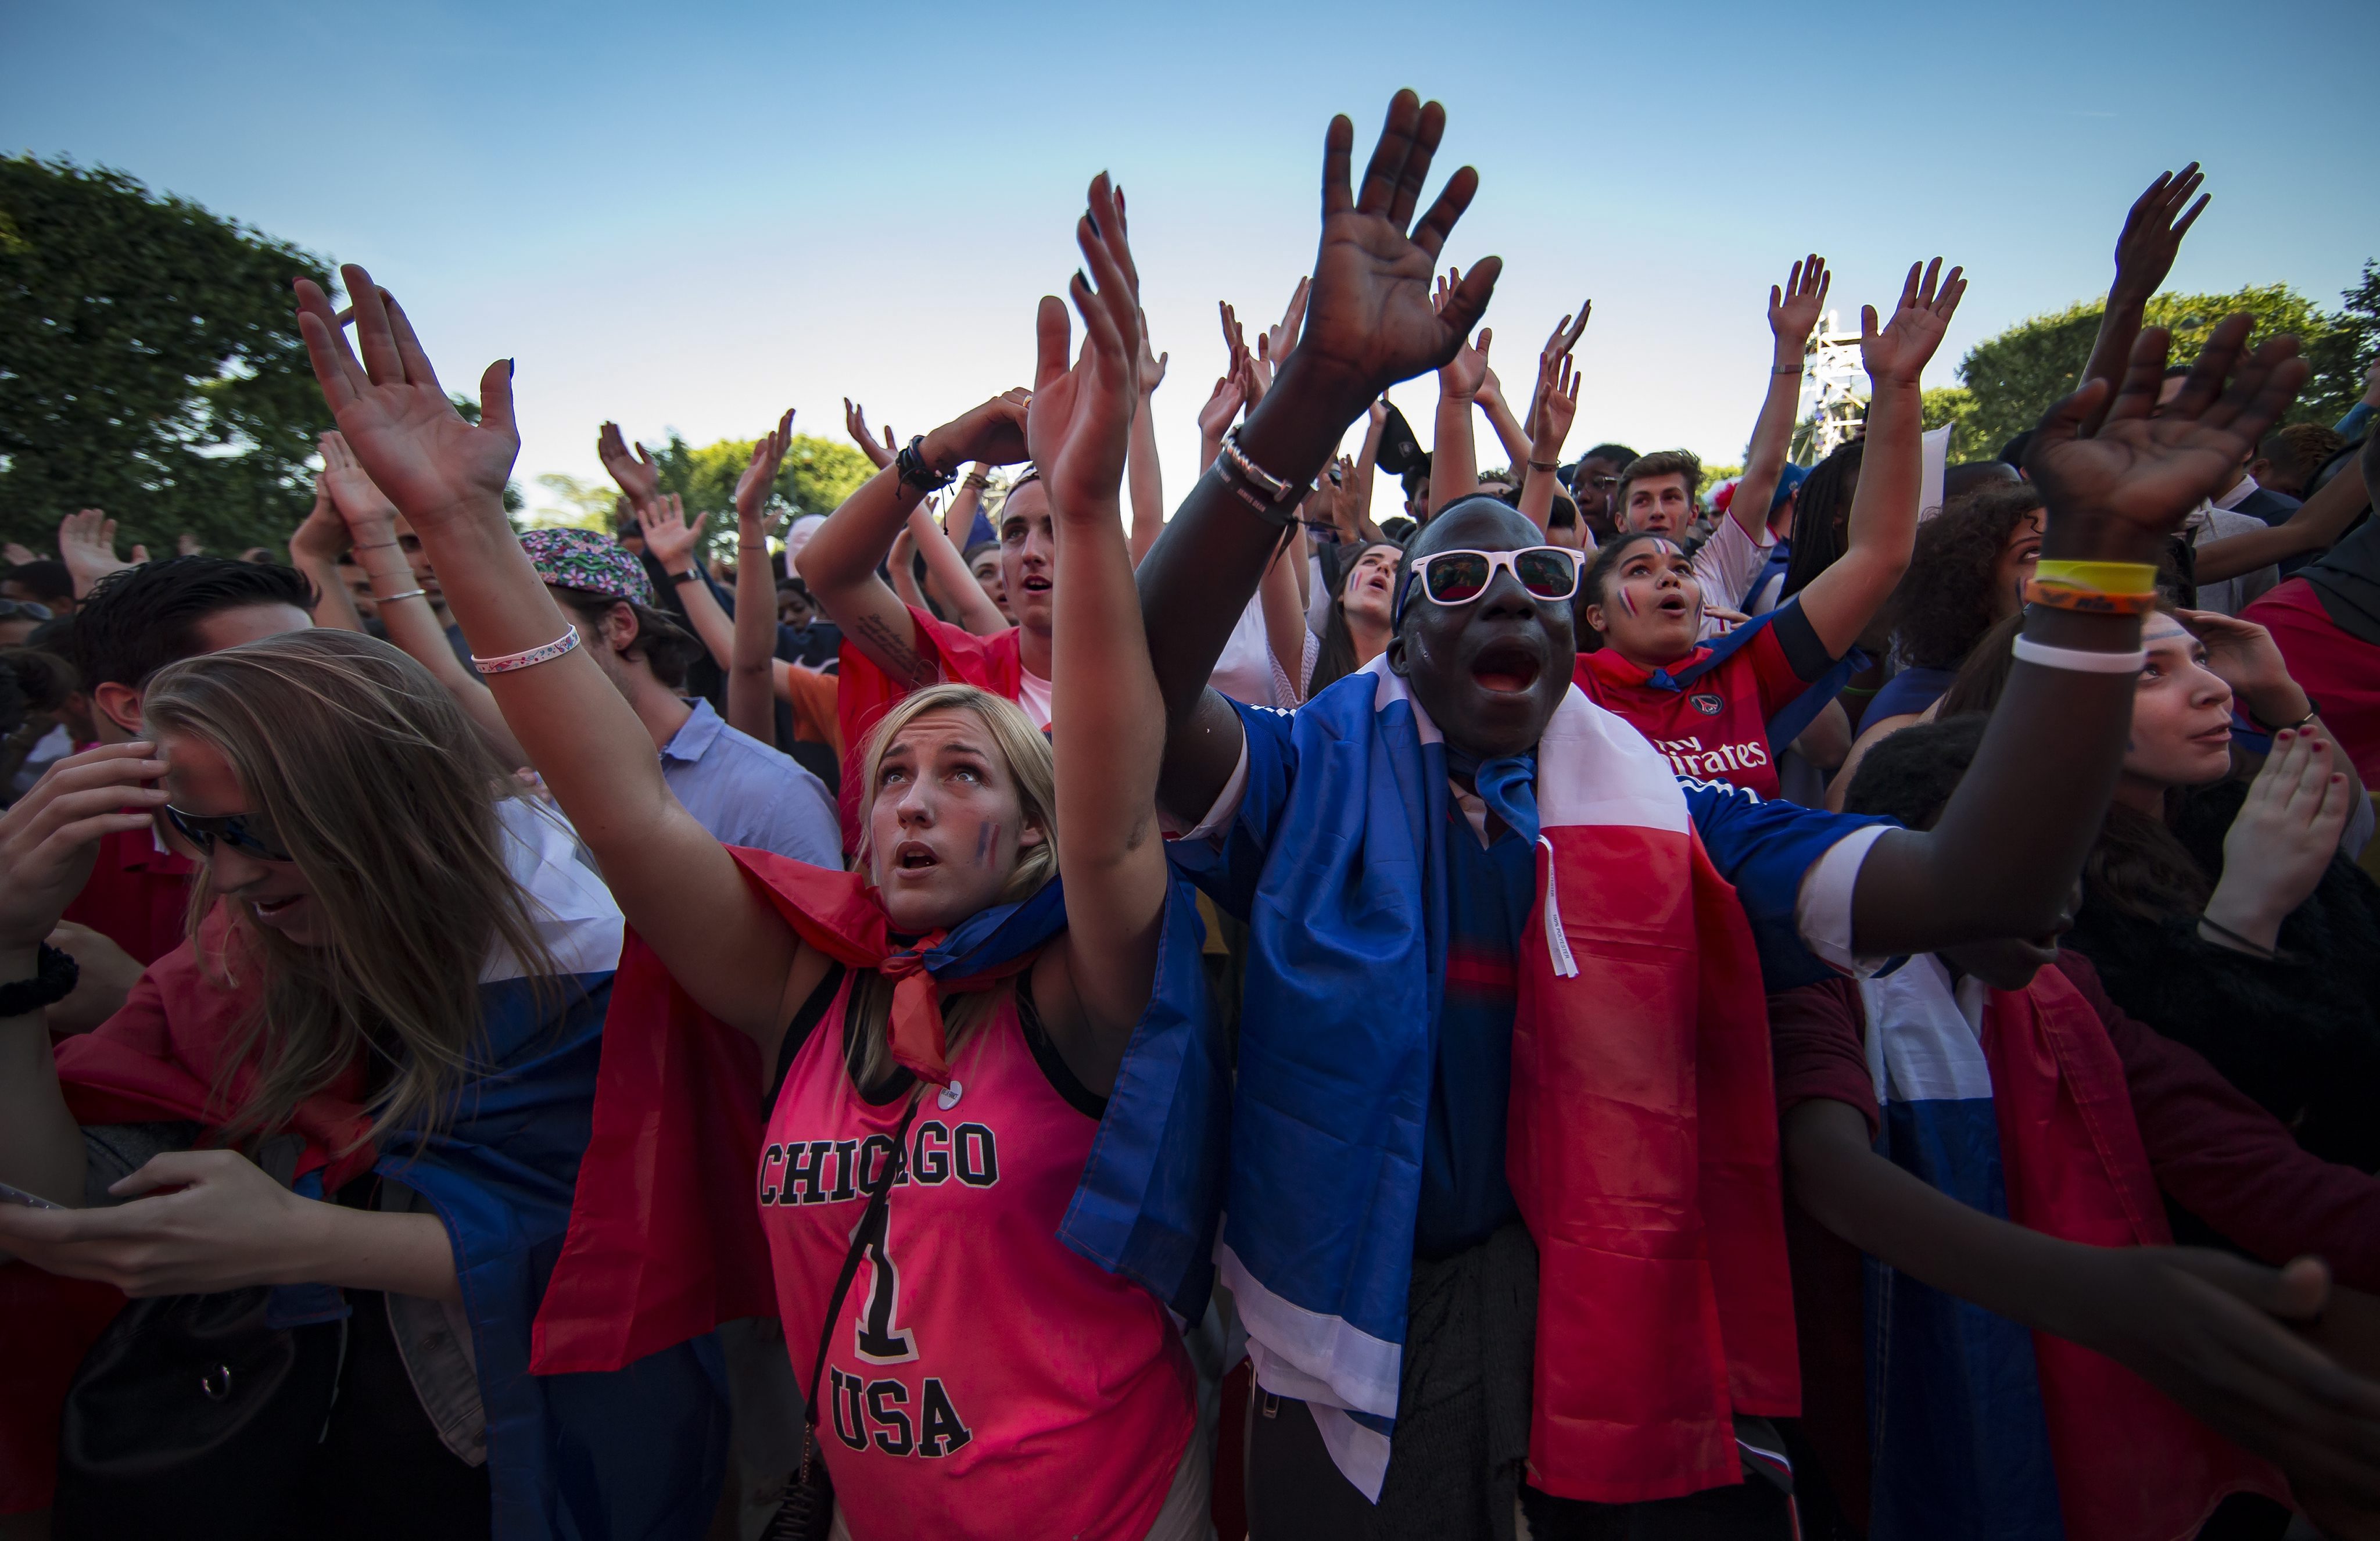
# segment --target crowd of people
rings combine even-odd
[[[1359,174],[1348,119],[1327,130],[1315,267],[1253,346],[1229,304],[1196,483],[1168,512],[1152,428],[1169,360],[1148,337],[1122,188],[1091,181],[1067,297],[1038,301],[1033,380],[906,441],[844,406],[876,472],[832,513],[777,528],[791,411],[755,442],[730,509],[686,511],[650,456],[602,424],[616,528],[516,531],[513,360],[491,365],[462,418],[392,290],[347,266],[345,308],[300,278],[294,315],[332,415],[312,510],[278,552],[122,559],[103,512],[76,512],[0,588],[0,1536],[1548,1537],[2073,1541],[2380,1535],[2380,912],[2365,853],[2380,763],[2380,379],[2337,427],[2284,422],[2308,366],[2233,315],[2184,363],[2143,316],[2206,200],[2196,166],[2156,179],[2124,218],[2104,323],[2071,392],[1993,460],[1928,468],[1921,385],[1968,283],[1937,257],[1861,313],[1869,398],[1860,433],[1807,467],[1790,462],[1802,376],[1834,273],[1809,253],[1767,295],[1774,359],[1741,476],[1713,491],[1692,453],[1571,445],[1591,307],[1552,325],[1524,398],[1489,366],[1496,259],[1443,266],[1479,176],[1464,166],[1424,202],[1446,115],[1403,91]],[[1427,450],[1384,393],[1434,370],[1439,393]],[[735,561],[704,559],[710,517],[734,521]],[[1402,512],[1374,522],[1379,472],[1402,479]],[[1510,459],[1481,469],[1480,414]]]

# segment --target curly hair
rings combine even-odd
[[[2027,516],[2044,506],[2037,490],[2021,482],[1993,485],[1951,500],[1941,514],[1919,526],[1912,560],[1893,600],[1896,643],[1902,657],[1912,667],[1956,669],[1995,621],[1993,581],[2006,542]]]

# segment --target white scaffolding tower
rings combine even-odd
[[[1799,464],[1813,465],[1858,434],[1864,421],[1866,401],[1858,330],[1842,331],[1837,310],[1826,311],[1806,348],[1801,396],[1791,457]]]

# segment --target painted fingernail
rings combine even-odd
[[[506,361],[508,381],[516,373],[516,359],[508,358]]]

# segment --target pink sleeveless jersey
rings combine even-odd
[[[1168,1313],[1148,1293],[1067,1250],[1054,1236],[1084,1167],[1098,1123],[1054,1090],[1027,1046],[1011,992],[953,1057],[949,1088],[928,1087],[909,1135],[908,1169],[892,1194],[883,1238],[870,1240],[838,1317],[820,1386],[820,1438],[845,1523],[857,1541],[915,1536],[1006,1538],[1044,1535],[1138,1541],[1155,1522],[1195,1429],[1193,1375]],[[906,1099],[874,1108],[856,1096],[843,1062],[849,977],[792,1064],[769,1125],[758,1184],[789,1354],[807,1382],[824,1312],[866,1202],[861,1186],[886,1170]]]

